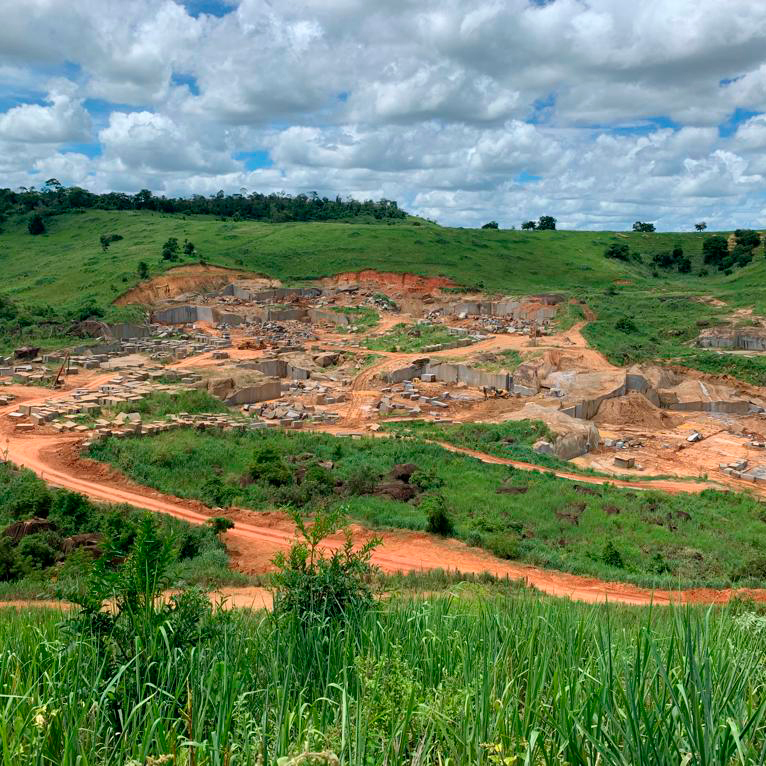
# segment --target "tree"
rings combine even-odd
[[[603,255],[608,258],[624,261],[628,261],[630,256],[629,245],[614,243],[607,247]]]
[[[759,246],[761,242],[760,235],[756,231],[748,229],[737,229],[734,234],[736,245],[741,246],[751,251]]]
[[[691,258],[687,257],[682,256],[678,262],[678,273],[690,273],[692,268]]]
[[[654,224],[638,221],[633,224],[632,230],[635,232],[651,233],[656,231]]]
[[[178,260],[178,256],[179,246],[177,238],[171,236],[164,244],[162,250],[162,260],[173,261]]]
[[[524,230],[534,230],[538,227],[535,221],[530,220],[530,221],[523,222],[521,225],[521,229]]]
[[[499,229],[499,226],[497,222],[493,220],[485,224],[480,228],[484,229]]]
[[[147,263],[143,261],[140,261],[137,268],[138,277],[143,280],[149,278],[149,268]]]
[[[702,222],[695,223],[694,227],[697,232],[703,232],[707,227],[707,226],[706,222],[702,221]]]
[[[557,219],[551,216],[547,215],[539,218],[537,225],[538,230],[556,230]]]
[[[183,250],[184,254],[188,256],[193,256],[195,252],[195,246],[190,240],[184,240]]]
[[[46,229],[45,223],[42,217],[39,213],[35,213],[29,220],[28,225],[28,230],[31,235],[38,235],[44,233]]]
[[[718,235],[714,235],[704,240],[702,249],[703,255],[703,262],[707,265],[720,266],[729,255],[728,247],[728,241],[724,236]]]

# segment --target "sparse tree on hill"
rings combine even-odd
[[[556,230],[557,219],[555,217],[548,215],[539,217],[537,225],[537,230]]]
[[[164,244],[162,250],[162,260],[173,261],[178,260],[178,256],[179,246],[177,238],[171,236]]]
[[[29,220],[28,225],[28,230],[31,235],[38,235],[44,233],[46,229],[45,223],[42,217],[39,213],[35,213]]]
[[[613,243],[608,246],[604,253],[604,257],[624,261],[628,261],[630,256],[629,246],[627,244]]]
[[[705,239],[703,243],[703,262],[708,265],[720,266],[728,256],[729,252],[728,247],[728,242],[725,236],[715,235]]]
[[[702,232],[706,230],[707,226],[706,222],[702,221],[703,222],[699,222],[694,225],[696,231],[698,232]]]
[[[499,229],[499,224],[495,221],[490,221],[482,226],[481,228],[484,229]]]
[[[196,249],[194,244],[188,240],[184,240],[183,250],[184,254],[188,256],[193,256]]]
[[[632,228],[634,232],[650,233],[656,231],[654,224],[640,221],[636,221]]]
[[[143,261],[140,261],[137,268],[138,277],[143,280],[149,278],[149,268],[147,263]]]
[[[535,230],[537,227],[537,223],[534,221],[530,220],[530,221],[523,222],[521,225],[521,229],[524,230]]]

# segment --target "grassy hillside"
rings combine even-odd
[[[5,279],[0,291],[25,301],[75,306],[88,299],[106,304],[138,282],[137,265],[145,260],[155,275],[173,264],[159,261],[163,242],[169,237],[192,240],[200,256],[213,264],[247,269],[287,281],[298,281],[366,268],[452,277],[458,284],[511,292],[558,289],[577,292],[604,287],[624,278],[643,288],[677,288],[694,291],[735,289],[752,279],[760,281],[766,272],[762,257],[743,271],[726,277],[715,274],[705,278],[695,276],[700,266],[702,235],[690,233],[622,234],[591,232],[526,232],[444,228],[412,218],[393,223],[319,223],[273,224],[140,212],[89,211],[81,214],[66,214],[49,218],[47,233],[37,236],[28,235],[25,218],[11,218],[0,235],[0,266]],[[660,279],[652,279],[649,262],[652,253],[671,249],[679,243],[695,264],[692,276],[662,272]],[[629,264],[603,258],[604,249],[613,242],[625,243],[644,256],[645,265]],[[99,236],[117,233],[124,237],[102,253]]]
[[[195,243],[197,255],[184,258],[179,263],[191,263],[201,258],[211,264],[248,270],[293,283],[365,268],[451,277],[458,285],[514,294],[556,289],[587,300],[599,317],[587,330],[589,340],[617,363],[658,359],[671,360],[709,371],[726,371],[753,382],[766,383],[766,365],[738,357],[733,358],[694,351],[687,345],[699,331],[698,320],[713,322],[736,307],[751,306],[766,314],[766,260],[760,247],[751,264],[728,275],[714,271],[701,277],[703,235],[695,233],[640,233],[484,230],[444,228],[416,218],[387,222],[273,224],[141,211],[91,211],[49,217],[46,234],[31,236],[26,229],[27,217],[11,217],[0,234],[0,294],[34,310],[27,323],[33,329],[0,340],[0,347],[35,339],[33,328],[43,323],[49,306],[55,323],[78,316],[83,306],[94,305],[104,308],[108,317],[126,313],[111,306],[113,300],[139,282],[138,264],[145,261],[153,277],[176,264],[161,260],[162,244],[170,237]],[[652,269],[652,254],[671,250],[678,245],[692,261],[691,274]],[[604,258],[604,250],[612,243],[626,244],[641,257],[625,262]],[[103,253],[99,241],[101,234],[122,236]],[[714,296],[726,301],[727,307],[715,307],[698,301],[701,296]],[[44,345],[65,343],[59,332],[46,331]],[[636,330],[626,332],[615,329],[619,319],[632,318]]]

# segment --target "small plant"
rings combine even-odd
[[[639,332],[639,329],[633,320],[626,316],[623,316],[615,322],[615,329],[626,334],[634,334]]]
[[[224,534],[235,526],[235,522],[226,517],[217,516],[219,517],[215,517],[209,518],[206,523],[211,527],[214,533],[218,536],[220,536]]]
[[[162,260],[169,261],[177,261],[179,257],[179,246],[177,238],[171,236],[164,244],[162,248]]]
[[[139,278],[143,280],[148,279],[150,275],[148,264],[144,261],[140,261],[137,268],[137,273]]]
[[[427,520],[427,530],[434,534],[445,536],[450,535],[453,531],[453,525],[448,513],[445,499],[441,493],[434,493],[423,496],[420,505],[421,510],[425,513]]]
[[[601,558],[604,564],[608,566],[620,569],[624,569],[624,561],[622,555],[611,540],[608,540],[605,546]]]
[[[347,519],[344,507],[319,513],[312,524],[308,525],[298,512],[293,512],[292,517],[300,537],[287,554],[280,553],[272,560],[278,570],[274,576],[275,593],[274,610],[277,615],[292,615],[304,622],[333,620],[368,609],[374,603],[371,582],[375,569],[370,561],[373,550],[383,542],[378,538],[371,538],[355,552],[350,530],[346,528]],[[344,530],[345,540],[343,546],[328,553],[320,547],[326,539],[340,530]]]

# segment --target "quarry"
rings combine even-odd
[[[382,424],[410,419],[442,423],[542,421],[551,435],[533,445],[536,452],[607,474],[664,475],[757,483],[766,480],[766,401],[756,388],[669,366],[647,364],[618,368],[587,346],[577,322],[562,328],[560,318],[567,301],[556,293],[521,296],[454,294],[440,281],[363,271],[295,288],[245,277],[196,289],[188,279],[178,289],[144,290],[146,321],[120,324],[87,323],[83,344],[48,354],[26,349],[0,361],[0,402],[15,433],[75,433],[88,443],[103,437],[154,433],[181,425],[198,427],[316,429],[341,434],[381,434]],[[203,390],[221,401],[232,414],[148,421],[125,410],[154,391],[175,392],[187,389]],[[702,330],[697,343],[703,347],[757,349],[761,328],[714,327]],[[15,400],[18,386],[58,387],[31,403]]]

